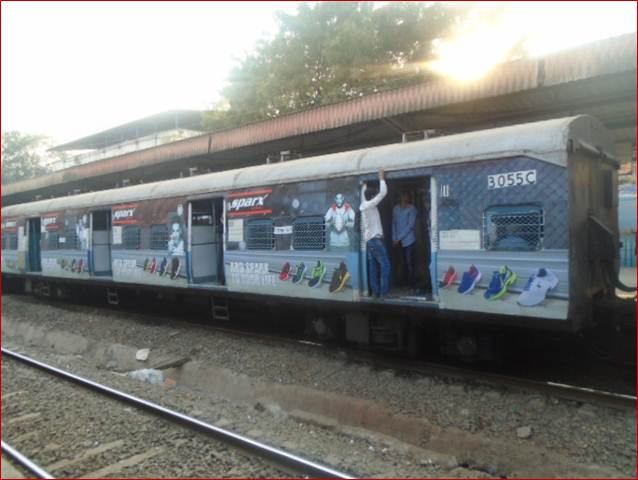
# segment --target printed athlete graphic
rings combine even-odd
[[[354,228],[355,224],[355,211],[345,199],[343,194],[339,193],[334,197],[334,202],[329,208],[325,215],[326,227],[330,230],[329,242],[330,248],[346,248],[351,246],[350,234],[348,230]]]

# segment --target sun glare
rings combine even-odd
[[[622,2],[509,2],[505,4],[490,2],[479,3],[473,16],[459,26],[450,38],[442,39],[436,46],[436,58],[425,66],[433,71],[461,82],[468,82],[479,79],[500,63],[508,60],[514,46],[519,45],[526,54],[533,56],[543,55],[566,48],[636,30],[636,2]]]
[[[429,68],[446,76],[450,76],[459,81],[464,82],[475,80],[483,76],[496,65],[505,60],[510,49],[510,45],[503,41],[501,31],[493,29],[480,27],[466,32],[462,35],[449,41],[441,42],[437,47],[438,59],[428,63]]]

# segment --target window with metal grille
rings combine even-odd
[[[132,250],[140,248],[141,235],[141,231],[140,227],[136,226],[125,226],[123,229],[123,245],[124,249],[128,249]]]
[[[193,212],[192,215],[191,225],[195,226],[200,225],[213,225],[213,217],[211,213],[205,212]]]
[[[167,250],[168,246],[168,226],[161,224],[157,225],[151,225],[151,244],[150,246],[152,250]]]
[[[539,250],[542,246],[544,230],[544,215],[543,210],[540,206],[530,205],[520,205],[518,206],[495,206],[487,208],[484,212],[483,221],[483,234],[484,248],[488,250],[515,251],[522,251]]]
[[[59,234],[56,232],[48,232],[46,237],[45,246],[47,250],[55,250],[59,249]]]
[[[65,242],[61,247],[64,249],[78,249],[80,248],[77,234],[75,229],[67,229],[65,232]]]
[[[272,219],[254,219],[248,221],[246,225],[246,247],[250,250],[272,250],[274,247],[274,225]]]
[[[7,237],[6,235],[2,235],[2,250],[6,250],[7,248]]]
[[[323,250],[325,247],[325,222],[323,216],[315,216],[311,217],[304,217],[295,219],[293,223],[293,232],[292,237],[293,249],[298,250]]]
[[[7,237],[6,244],[7,242],[6,248],[9,250],[17,250],[18,248],[18,237],[17,233],[9,233],[5,236]]]

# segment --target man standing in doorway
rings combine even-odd
[[[406,192],[402,192],[400,196],[400,203],[393,208],[392,227],[393,247],[401,246],[405,274],[407,278],[407,284],[410,289],[415,289],[414,260],[414,251],[416,239],[415,232],[415,227],[417,216],[417,209],[410,201],[410,195]]]
[[[377,206],[387,194],[384,170],[379,170],[379,192],[369,189],[365,182],[362,187],[362,201],[359,208],[362,214],[362,223],[364,239],[366,243],[368,271],[372,293],[377,298],[382,298],[389,292],[390,268],[390,264],[388,256],[383,240],[383,230],[379,212]]]

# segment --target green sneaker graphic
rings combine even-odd
[[[311,274],[311,278],[308,283],[308,286],[312,288],[320,287],[323,279],[326,273],[326,268],[324,263],[318,260],[316,266],[312,270]]]

